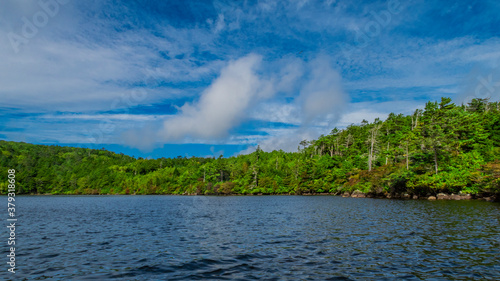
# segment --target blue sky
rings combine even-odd
[[[19,1],[9,0],[0,3],[0,139],[25,142],[102,148],[142,157],[211,156],[230,156],[254,151],[258,144],[266,151],[277,149],[296,151],[299,142],[363,120],[385,119],[390,112],[409,114],[427,102],[447,95],[460,104],[478,96],[499,99],[500,77],[500,5],[498,1],[306,1],[81,1],[63,0]]]

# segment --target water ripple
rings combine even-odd
[[[18,198],[19,224],[17,231],[16,253],[17,277],[28,280],[240,280],[421,280],[425,279],[446,280],[500,280],[500,207],[498,203],[474,201],[405,201],[314,196],[192,197],[170,196],[54,196],[32,197],[26,196]]]

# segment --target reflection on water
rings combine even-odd
[[[406,201],[346,198],[326,196],[241,196],[225,197],[151,196],[40,196],[18,198],[17,261],[16,279],[91,280],[193,280],[197,279],[236,280],[325,280],[396,279],[418,280],[431,278],[457,280],[483,279],[500,280],[500,204],[475,201]]]

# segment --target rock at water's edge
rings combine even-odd
[[[354,191],[351,195],[351,197],[356,198],[364,198],[367,196],[364,193],[358,190]]]
[[[472,199],[472,198],[471,194],[460,194],[462,200],[468,200]]]
[[[439,200],[443,200],[450,199],[450,196],[444,193],[438,193],[437,195],[437,199]]]
[[[485,197],[481,199],[484,200],[488,202],[495,202],[497,198],[495,197],[497,196],[492,196],[488,197]]]

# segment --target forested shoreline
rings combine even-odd
[[[264,152],[259,148],[251,154],[225,158],[184,157],[151,159],[136,158],[104,150],[82,148],[38,145],[16,142],[0,141],[1,194],[7,194],[7,169],[16,169],[17,194],[220,194],[317,194],[321,193],[338,194],[368,194],[374,196],[399,197],[414,197],[432,196],[442,193],[466,194],[490,196],[500,193],[500,102],[490,102],[486,99],[475,99],[465,105],[456,105],[448,98],[442,98],[440,102],[428,102],[423,110],[416,110],[412,115],[392,114],[384,121],[377,119],[372,122],[365,121],[357,125],[353,124],[344,129],[334,128],[331,133],[311,141],[304,140],[300,144],[297,152],[286,152],[282,151]]]

